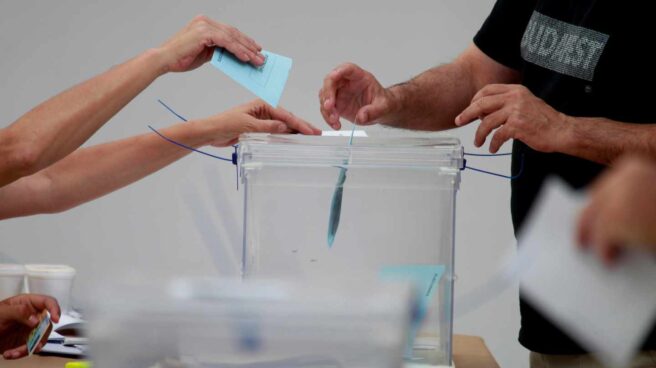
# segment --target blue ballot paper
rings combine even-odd
[[[420,313],[423,317],[435,293],[441,278],[445,270],[444,265],[404,265],[402,266],[392,266],[384,267],[380,272],[381,279],[391,281],[408,281],[412,283],[417,290],[419,299],[419,307]]]
[[[333,246],[335,238],[339,225],[341,214],[342,201],[344,186],[346,179],[347,168],[342,167],[337,181],[331,202],[331,206],[330,210],[328,230],[327,241],[329,248]],[[345,161],[345,166],[347,163]]]
[[[266,51],[261,51],[266,59],[264,65],[256,67],[249,63],[245,63],[241,61],[228,51],[221,48],[217,48],[214,53],[211,62],[212,65],[223,72],[232,79],[272,106],[277,107],[285,87],[292,65],[292,59]]]
[[[347,166],[350,160],[344,160],[344,167],[340,167],[340,172],[336,186],[332,198],[329,220],[327,240],[329,248],[332,248],[339,225],[341,214],[342,200],[347,170],[346,166]],[[350,138],[348,143],[349,147],[352,146],[357,125],[354,125],[350,134]]]

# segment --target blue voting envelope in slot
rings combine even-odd
[[[285,87],[292,65],[292,59],[266,51],[262,51],[266,61],[262,66],[256,67],[249,63],[242,62],[228,51],[222,48],[217,48],[214,53],[211,62],[213,66],[223,72],[229,77],[266,102],[274,107],[277,107]]]

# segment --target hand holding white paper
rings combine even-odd
[[[609,268],[591,252],[582,251],[576,245],[576,229],[578,216],[586,203],[586,197],[576,193],[561,182],[552,179],[547,182],[531,216],[519,238],[520,288],[531,303],[579,343],[598,356],[603,363],[609,366],[626,366],[652,327],[656,313],[656,294],[653,289],[656,284],[656,263],[654,258],[640,253],[626,253],[615,267]]]

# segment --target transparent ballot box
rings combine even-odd
[[[401,353],[407,340],[407,326],[412,318],[413,292],[407,285],[381,284],[348,287],[337,290],[292,282],[229,282],[209,279],[179,282],[168,290],[147,288],[114,291],[106,300],[98,300],[89,320],[91,329],[91,357],[96,368],[399,368],[402,364]]]
[[[405,352],[406,361],[414,365],[451,366],[455,199],[463,163],[463,150],[459,140],[449,137],[427,138],[355,138],[350,145],[348,137],[283,136],[260,134],[242,136],[239,152],[241,177],[244,184],[245,214],[242,274],[245,279],[291,279],[339,285],[365,280],[398,280],[414,284],[418,294],[415,323],[410,330],[411,342]]]

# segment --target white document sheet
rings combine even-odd
[[[352,133],[354,137],[368,137],[366,131],[362,130],[355,130],[354,132],[350,129],[346,130],[336,131],[324,131],[322,132],[322,136],[334,137],[350,137]]]
[[[573,191],[561,181],[551,179],[545,186],[541,196],[519,239],[520,288],[531,303],[580,344],[597,355],[600,361],[610,367],[623,367],[629,362],[651,328],[656,314],[656,264],[654,256],[637,252],[624,255],[613,268],[606,267],[592,251],[583,251],[576,247],[576,229],[578,217],[586,202],[586,197]]]

